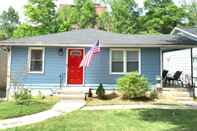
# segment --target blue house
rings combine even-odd
[[[97,87],[99,83],[103,83],[104,87],[112,89],[115,88],[117,78],[132,71],[137,71],[148,79],[149,83],[154,87],[159,84],[163,85],[155,79],[162,76],[162,53],[165,51],[180,49],[190,48],[195,46],[196,42],[183,36],[175,35],[130,35],[107,32],[95,29],[83,29],[81,30],[75,30],[67,32],[52,34],[8,40],[0,42],[0,46],[5,47],[9,50],[7,85],[7,89],[14,86],[14,84],[19,83],[26,88],[40,90],[49,90],[53,89],[74,87],[85,88],[93,88]],[[101,52],[96,55],[93,60],[90,67],[86,68],[79,68],[79,64],[84,56],[90,48],[97,40],[100,40]]]

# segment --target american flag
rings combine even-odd
[[[99,39],[93,46],[92,48],[91,46],[91,48],[82,60],[80,64],[80,67],[89,67],[91,63],[92,59],[94,56],[95,55],[100,52],[100,48]]]

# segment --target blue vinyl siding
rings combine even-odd
[[[142,48],[141,51],[141,74],[145,76],[149,81],[152,84],[156,84],[156,76],[160,76],[160,48]]]
[[[86,69],[85,82],[87,84],[96,84],[100,83],[109,84],[114,84],[116,83],[116,79],[121,75],[113,74],[114,75],[108,73],[111,71],[109,70],[110,62],[109,53],[110,49],[108,48],[101,48],[101,52],[96,55],[93,60],[91,64],[91,66]],[[86,48],[86,52],[90,49]]]
[[[85,83],[90,84],[96,84],[100,83],[109,84],[115,84],[118,77],[122,76],[121,75],[115,74],[109,74],[110,59],[109,54],[110,49],[108,48],[102,48],[101,51],[101,53],[97,54],[93,61],[91,66],[86,70],[85,81],[86,79]],[[141,48],[141,74],[143,75],[149,80],[150,84],[156,84],[156,79],[155,81],[156,76],[160,76],[160,48]],[[88,50],[89,49],[86,49],[86,53]]]
[[[50,87],[52,88],[59,87],[59,76],[61,72],[65,73],[66,71],[66,49],[64,49],[64,55],[59,57],[58,52],[59,47],[46,47],[45,50],[45,61],[44,74],[33,74],[27,73],[27,69],[28,47],[12,47],[12,52],[11,71],[12,77],[17,78],[17,81],[21,83],[22,84],[38,88]],[[91,84],[97,84],[101,83],[110,85],[114,85],[116,82],[117,78],[121,76],[122,75],[114,74],[110,74],[109,68],[110,64],[110,58],[109,54],[110,48],[102,48],[100,53],[96,55],[92,62],[91,66],[86,69],[85,76],[85,83],[86,85]],[[143,75],[148,78],[148,79],[151,84],[156,84],[155,77],[160,74],[160,49],[158,48],[142,48],[141,51],[141,71],[142,75]],[[90,48],[86,48],[85,51],[87,52]]]
[[[58,53],[58,48],[50,47],[45,48],[44,74],[35,74],[27,73],[28,66],[27,62],[28,56],[28,47],[13,47],[12,50],[11,72],[12,76],[14,76],[14,79],[25,85],[33,86],[34,85],[43,85],[43,87],[58,86],[59,86],[59,74],[66,71],[66,51],[63,56],[59,56]]]

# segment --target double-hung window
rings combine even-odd
[[[29,48],[28,55],[29,71],[29,73],[44,73],[44,50],[45,52],[44,48],[39,47],[35,48],[37,47],[33,48]]]
[[[137,49],[111,49],[110,54],[111,58],[110,63],[111,61],[110,66],[110,73],[113,74],[123,74],[134,71],[139,71],[139,50]]]

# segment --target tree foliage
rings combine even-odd
[[[5,33],[1,32],[0,33],[0,40],[5,40],[6,38]]]
[[[23,23],[24,24],[20,24],[14,32],[13,34],[13,38],[18,38],[30,36],[35,36],[36,35],[43,34],[43,33],[39,31],[42,30],[37,28],[39,27],[34,27],[30,25]]]
[[[75,0],[74,2],[75,4],[74,9],[76,14],[75,15],[77,16],[76,23],[80,28],[85,28],[89,27],[90,28],[95,26],[96,24],[96,13],[94,4],[92,0]]]
[[[113,32],[124,33],[137,33],[138,31],[137,26],[138,28],[138,18],[139,14],[138,12],[137,5],[134,0],[113,0],[110,2],[111,8],[111,14],[112,30]]]
[[[144,26],[145,29],[148,33],[153,32],[157,32],[166,34],[170,33],[173,28],[179,25],[183,25],[183,19],[184,19],[186,15],[184,10],[182,8],[178,7],[174,4],[172,0],[147,0],[145,3],[145,8],[147,11],[146,15],[143,18],[141,22],[141,23],[145,23]]]
[[[25,12],[24,12],[28,20],[28,22],[26,23],[24,23],[17,27],[17,28],[14,32],[13,36],[14,38],[18,38],[28,36],[32,36],[44,34],[53,33],[58,31],[58,25],[56,17],[57,17],[56,10],[56,6],[53,0],[29,0],[27,4],[26,6],[25,4]]]
[[[17,12],[15,11],[13,7],[9,7],[7,11],[3,11],[1,15],[0,16],[0,24],[1,36],[3,36],[5,38],[10,38],[13,34],[13,32],[16,28],[19,23],[19,16]]]
[[[94,28],[96,24],[96,13],[93,1],[91,0],[75,0],[73,6],[67,6],[67,5],[59,9],[58,13],[59,31],[64,31],[71,30],[73,28]]]
[[[183,21],[188,19],[190,25],[197,25],[197,4],[195,1],[190,4],[186,4],[181,7],[176,6],[172,0],[146,0],[144,9],[140,9],[135,1],[136,0],[102,0],[110,9],[105,12],[101,15],[97,16],[96,13],[94,2],[93,0],[74,0],[74,5],[67,5],[58,9],[56,7],[54,0],[29,0],[26,6],[24,12],[28,20],[26,23],[23,23],[18,26],[19,22],[19,18],[17,12],[11,7],[0,15],[0,29],[2,39],[11,37],[12,36],[16,38],[44,34],[67,31],[71,30],[74,28],[82,29],[83,28],[93,28],[97,27],[100,29],[108,31],[128,34],[145,33],[163,33],[165,34],[170,33],[173,28],[180,25],[184,26],[188,24]]]
[[[58,31],[62,32],[65,31],[71,30],[73,25],[76,23],[77,19],[76,10],[71,6],[66,6],[68,5],[64,6],[59,9],[57,15],[58,13],[57,20],[59,25],[57,26],[59,26]]]
[[[197,1],[195,0],[191,0],[191,3],[188,3],[184,0],[183,1],[183,5],[182,6],[185,10],[188,16],[188,20],[189,24],[187,25],[192,26],[196,26],[197,24]]]
[[[112,22],[110,13],[106,11],[107,12],[102,13],[101,15],[97,17],[97,27],[102,30],[108,31],[112,31]]]
[[[56,12],[55,8],[56,6],[53,0],[29,0],[28,4],[25,7],[25,14],[32,23],[33,24],[42,28],[43,32],[48,33],[52,33],[57,31],[57,27],[55,26],[57,25],[56,20]]]

